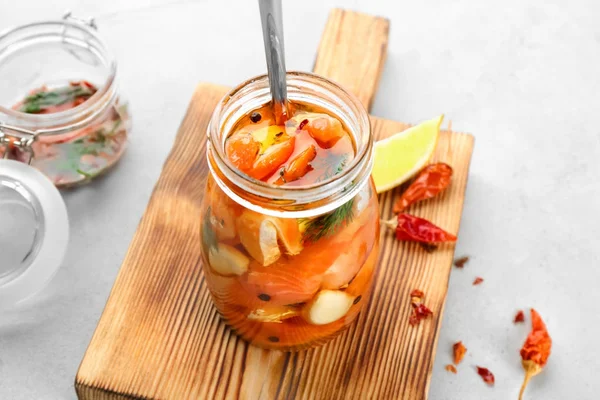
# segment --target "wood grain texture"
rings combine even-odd
[[[379,83],[382,70],[386,59],[389,28],[389,20],[381,17],[374,17],[356,12],[336,9],[331,12],[322,37],[313,69],[315,73],[323,75],[343,85],[346,89],[355,94],[369,110]]]
[[[238,339],[220,320],[211,302],[200,265],[200,210],[207,168],[205,157],[205,135],[207,123],[214,106],[228,88],[202,83],[196,90],[175,142],[122,266],[94,335],[84,357],[76,378],[76,390],[81,399],[125,399],[136,398],[159,399],[366,399],[421,399],[426,397],[453,254],[453,247],[445,246],[430,254],[415,245],[398,243],[386,232],[382,233],[380,264],[372,297],[350,329],[321,348],[295,353],[285,353],[255,348]],[[411,212],[426,217],[452,232],[458,230],[473,140],[470,135],[442,132],[435,158],[452,164],[455,169],[454,182],[442,197],[412,207]],[[426,292],[426,303],[434,312],[434,318],[416,327],[409,327],[410,299],[408,293],[416,287]],[[408,127],[404,124],[372,118],[373,133],[378,140]],[[382,218],[389,218],[397,190],[380,196]],[[338,80],[348,87],[352,87],[352,76],[361,79],[353,69],[346,69],[348,76],[338,76]]]

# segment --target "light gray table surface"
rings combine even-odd
[[[287,68],[310,71],[329,8],[339,6],[388,17],[391,21],[388,58],[372,114],[412,124],[444,112],[457,130],[471,132],[477,137],[456,253],[473,257],[464,269],[452,271],[430,391],[430,399],[515,399],[523,376],[518,351],[530,326],[513,326],[512,319],[517,309],[535,306],[545,319],[555,343],[546,370],[531,383],[526,399],[598,399],[600,360],[600,292],[595,289],[600,279],[600,134],[597,121],[600,114],[600,4],[595,0],[546,1],[522,0],[345,1],[322,0],[316,1],[284,1]],[[134,126],[125,158],[111,174],[88,186],[63,193],[71,220],[71,239],[64,265],[46,290],[14,311],[0,315],[0,399],[74,399],[73,379],[79,365],[196,84],[203,80],[231,86],[265,70],[257,1],[82,0],[0,1],[1,27],[58,17],[68,8],[79,16],[96,16],[100,31],[119,61],[122,94],[130,100]],[[469,351],[456,376],[448,373],[443,366],[451,361],[451,344],[462,339]],[[474,371],[475,365],[487,366],[496,375],[496,386],[488,388]],[[475,275],[486,279],[482,286],[471,286]]]

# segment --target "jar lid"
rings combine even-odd
[[[67,247],[69,228],[67,212],[62,197],[52,182],[39,171],[25,163],[6,159],[0,159],[0,309],[7,308],[41,290],[50,280],[61,265]]]

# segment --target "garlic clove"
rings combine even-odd
[[[220,243],[215,247],[210,248],[208,254],[208,259],[210,267],[218,274],[227,276],[232,275],[242,275],[247,271],[250,259],[236,248],[226,244]]]
[[[308,322],[315,325],[323,325],[331,323],[343,317],[349,311],[353,304],[354,297],[343,291],[337,290],[321,290],[311,302],[306,305],[303,311],[303,315]]]

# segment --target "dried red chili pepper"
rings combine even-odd
[[[450,184],[452,175],[452,167],[443,163],[435,163],[427,166],[422,170],[417,178],[400,197],[395,204],[393,208],[393,213],[400,213],[413,203],[434,197],[446,188]]]
[[[521,310],[519,310],[515,316],[513,321],[515,324],[518,323],[523,323],[525,319],[525,316],[523,311]]]
[[[451,364],[449,364],[445,366],[446,371],[451,372],[455,374],[457,373],[457,370],[455,366]]]
[[[417,289],[413,289],[415,290],[411,291],[410,296],[413,297],[423,298],[424,297],[424,293],[421,290]]]
[[[459,258],[454,261],[454,265],[458,268],[463,268],[465,264],[469,261],[469,257],[468,256],[464,256]]]
[[[476,277],[474,281],[473,280],[473,285],[477,285],[481,284],[484,280],[484,279],[480,277]]]
[[[463,344],[461,340],[453,345],[454,364],[458,365],[462,360],[467,351],[467,349]]]
[[[428,243],[454,242],[457,240],[456,236],[449,233],[438,227],[427,220],[407,214],[403,213],[397,215],[398,218],[382,222],[390,228],[395,229],[397,239],[403,241],[412,241]]]
[[[484,368],[477,366],[477,372],[487,384],[493,386],[495,382],[495,378],[493,374],[486,368]]]
[[[531,309],[531,317],[532,329],[525,341],[520,351],[522,361],[522,365],[526,373],[523,383],[520,390],[519,400],[522,400],[525,389],[530,379],[541,372],[543,368],[546,364],[550,354],[552,342],[545,324],[536,310]]]

